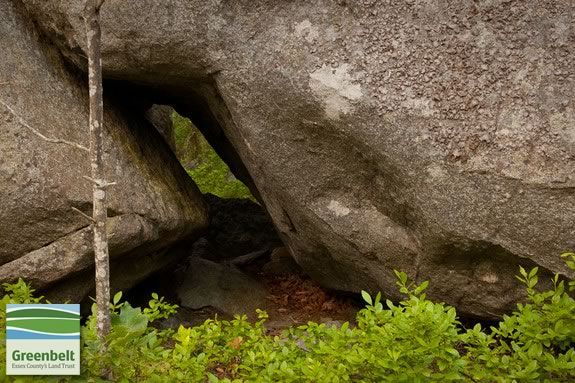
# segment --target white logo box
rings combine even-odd
[[[7,375],[80,375],[80,308],[78,304],[8,304],[6,308],[6,367]]]

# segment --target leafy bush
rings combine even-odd
[[[208,320],[198,327],[160,330],[154,327],[154,321],[168,317],[176,308],[154,294],[146,309],[134,308],[121,300],[121,293],[115,296],[111,305],[113,324],[107,343],[108,351],[104,355],[98,352],[101,345],[96,336],[94,315],[90,316],[82,331],[83,346],[82,361],[83,375],[79,378],[65,377],[69,381],[96,381],[103,368],[109,369],[117,382],[243,382],[489,382],[575,382],[575,301],[567,292],[575,290],[575,284],[554,277],[552,290],[541,292],[535,290],[538,280],[536,268],[528,272],[521,268],[518,278],[526,287],[528,302],[518,305],[515,312],[503,318],[498,326],[485,329],[479,324],[468,330],[463,329],[452,307],[427,300],[425,294],[427,282],[417,285],[409,281],[405,273],[396,272],[398,287],[406,299],[396,304],[362,292],[367,306],[357,314],[357,327],[346,323],[339,327],[313,323],[287,330],[280,336],[268,336],[264,325],[268,315],[260,310],[258,322],[250,323],[245,316],[238,316],[232,321]],[[16,285],[4,285],[6,294],[1,302],[37,302],[28,286],[20,280]],[[568,265],[575,270],[575,254],[566,254]]]
[[[575,381],[575,300],[567,294],[564,280],[560,282],[557,274],[553,279],[553,290],[538,293],[535,289],[538,282],[537,267],[528,272],[521,268],[519,279],[526,287],[529,303],[517,305],[517,310],[510,316],[505,315],[497,328],[492,326],[490,334],[484,334],[479,324],[462,336],[467,348],[466,358],[469,362],[468,372],[478,381],[529,381],[562,382]],[[575,253],[566,253],[567,265],[575,271]],[[571,280],[567,288],[570,292],[575,291],[575,286]]]

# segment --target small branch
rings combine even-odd
[[[91,217],[87,215],[78,209],[74,207],[71,207],[71,209],[79,214],[92,223],[95,223],[95,220]]]
[[[96,180],[88,176],[83,176],[83,178],[102,188],[106,188],[117,184],[116,182],[110,182],[103,180]]]
[[[37,136],[47,142],[54,143],[58,143],[65,144],[70,146],[84,151],[89,152],[88,148],[76,143],[67,140],[50,138],[45,136],[37,130],[31,126],[21,117],[7,104],[0,99],[0,104],[1,104],[14,116],[15,116],[20,124],[28,129]]]
[[[229,262],[231,265],[238,266],[242,266],[250,263],[264,256],[266,256],[270,253],[270,249],[266,249],[255,251],[235,258]]]
[[[473,382],[479,382],[475,379],[470,375],[463,371],[460,372],[464,375],[464,376],[468,378]]]

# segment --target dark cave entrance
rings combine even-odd
[[[126,114],[136,120],[147,119],[138,128],[153,131],[149,138],[161,140],[157,145],[167,145],[179,160],[186,174],[197,181],[208,209],[209,225],[198,237],[182,240],[163,250],[161,256],[173,261],[142,279],[129,289],[124,289],[123,299],[135,307],[146,307],[153,292],[180,306],[178,315],[157,325],[177,328],[180,324],[187,325],[201,324],[207,318],[226,318],[236,314],[248,314],[249,319],[256,319],[256,309],[266,310],[270,317],[266,326],[272,331],[313,321],[318,322],[353,322],[357,311],[362,305],[355,295],[324,289],[303,272],[283,243],[249,172],[221,127],[221,121],[230,122],[231,116],[213,84],[205,79],[197,79],[192,93],[189,86],[155,86],[108,80],[105,85],[109,97],[122,105]]]
[[[358,307],[355,297],[324,290],[307,276],[297,264],[283,244],[265,207],[254,195],[258,194],[242,163],[231,162],[238,155],[230,153],[229,144],[222,136],[204,134],[191,120],[177,113],[176,109],[170,106],[155,104],[146,111],[146,118],[159,131],[186,171],[198,186],[203,195],[209,211],[209,225],[199,238],[192,241],[176,243],[169,251],[181,253],[176,264],[171,264],[149,276],[127,292],[124,298],[135,306],[146,306],[153,292],[180,306],[177,316],[158,324],[164,327],[201,324],[204,320],[216,317],[225,319],[237,314],[245,314],[252,319],[256,319],[256,309],[265,309],[270,316],[268,327],[272,332],[311,320],[319,322],[336,322],[353,321]],[[216,139],[214,146],[226,154],[227,162],[211,146]]]

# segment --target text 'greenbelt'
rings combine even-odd
[[[67,350],[64,352],[57,352],[53,351],[45,352],[23,352],[19,350],[14,350],[12,353],[12,357],[13,361],[74,361],[74,350]]]

